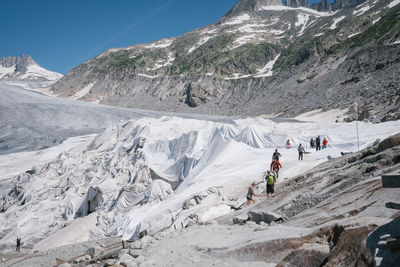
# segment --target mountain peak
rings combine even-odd
[[[226,17],[230,17],[239,14],[243,12],[252,12],[256,11],[259,7],[264,6],[282,6],[282,1],[280,0],[239,0],[239,2],[224,16]]]
[[[39,64],[33,60],[31,56],[27,54],[22,54],[22,56],[9,56],[4,58],[0,58],[0,80],[13,80],[36,81],[55,81],[62,77],[62,75],[58,73],[47,70],[39,66]]]

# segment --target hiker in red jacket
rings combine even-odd
[[[270,170],[274,172],[275,180],[277,180],[279,171],[282,166],[278,160],[274,159],[273,158],[273,162],[272,160],[270,167]]]
[[[328,140],[325,138],[324,137],[322,144],[322,149],[326,149],[327,147]]]

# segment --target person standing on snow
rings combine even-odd
[[[16,243],[16,251],[19,252],[20,252],[21,240],[21,238],[17,238]]]
[[[275,151],[272,156],[272,160],[274,160],[274,159],[278,161],[280,160],[278,159],[282,156],[281,155],[278,151],[278,149],[275,149]]]
[[[267,197],[273,196],[271,195],[274,193],[274,189],[275,179],[271,172],[269,171],[267,171],[267,174],[265,178],[266,179],[267,187],[266,186]]]
[[[321,150],[321,140],[319,135],[316,139],[316,151]]]
[[[291,147],[290,139],[289,138],[286,142],[285,147],[288,149],[292,148]]]
[[[326,149],[327,147],[328,140],[325,138],[324,137],[322,144],[322,149]]]
[[[256,185],[254,182],[250,185],[252,186],[248,188],[248,192],[246,196],[247,201],[246,204],[248,207],[253,201],[253,204],[256,202],[254,196],[255,198],[255,194],[254,189]]]
[[[305,152],[305,150],[303,146],[301,145],[303,144],[299,144],[298,149],[299,157],[298,155],[298,160],[302,160],[303,162],[303,155]]]
[[[313,138],[311,138],[310,143],[310,147],[313,148],[315,147],[315,143]]]
[[[279,171],[281,167],[282,169],[282,166],[278,160],[274,159],[273,160],[270,165],[270,170],[273,171],[275,179],[275,181],[278,177]]]

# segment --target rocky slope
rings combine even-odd
[[[282,5],[279,0],[240,0],[226,15],[214,24],[192,31],[175,38],[164,39],[157,42],[107,50],[95,58],[75,68],[53,86],[52,90],[60,96],[99,102],[110,105],[158,110],[230,115],[248,115],[271,114],[282,116],[292,116],[315,109],[349,109],[348,120],[356,119],[349,107],[356,101],[361,105],[361,119],[380,121],[398,119],[400,103],[399,92],[400,25],[398,0],[335,1],[331,4],[326,1],[311,6],[305,1],[287,1],[287,6]]]
[[[41,67],[33,60],[31,56],[24,54],[20,57],[11,56],[4,58],[0,58],[0,81],[17,81],[40,82],[54,82],[62,77],[63,75],[58,73],[47,70]]]

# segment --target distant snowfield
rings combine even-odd
[[[272,153],[275,148],[280,149],[283,168],[278,182],[298,175],[327,160],[327,156],[338,157],[342,151],[353,151],[357,148],[354,123],[311,122],[274,122],[268,119],[252,118],[238,120],[228,123],[165,116],[160,118],[144,118],[115,124],[99,135],[73,138],[56,147],[38,152],[13,154],[0,156],[0,162],[12,172],[0,172],[1,195],[5,194],[17,185],[23,190],[24,205],[12,205],[0,217],[0,231],[6,233],[0,240],[0,244],[13,245],[17,235],[29,244],[44,239],[34,247],[38,250],[111,235],[121,235],[125,239],[132,239],[145,230],[150,234],[166,229],[182,228],[194,215],[203,223],[231,212],[231,206],[244,201],[246,188],[254,181],[262,181],[264,172],[269,168]],[[378,138],[382,139],[400,130],[400,121],[378,124],[359,123],[361,148],[367,146]],[[329,149],[313,153],[307,146],[310,139],[318,134],[329,139]],[[298,162],[296,147],[300,142],[312,153],[306,156],[304,162]],[[96,212],[86,217],[89,199],[96,208]],[[291,150],[282,148],[288,138],[294,146]],[[85,216],[74,222],[76,214]],[[24,173],[27,169],[34,170],[35,174]],[[19,173],[17,184],[15,184],[15,173]],[[63,229],[73,230],[73,236]],[[307,114],[308,119],[318,114]],[[19,162],[14,162],[17,157]]]
[[[53,81],[55,81],[59,79],[63,76],[62,74],[47,70],[37,65],[29,65],[27,68],[27,72],[23,75],[20,77],[23,79],[32,79],[32,80],[44,77],[45,78],[48,80]]]

